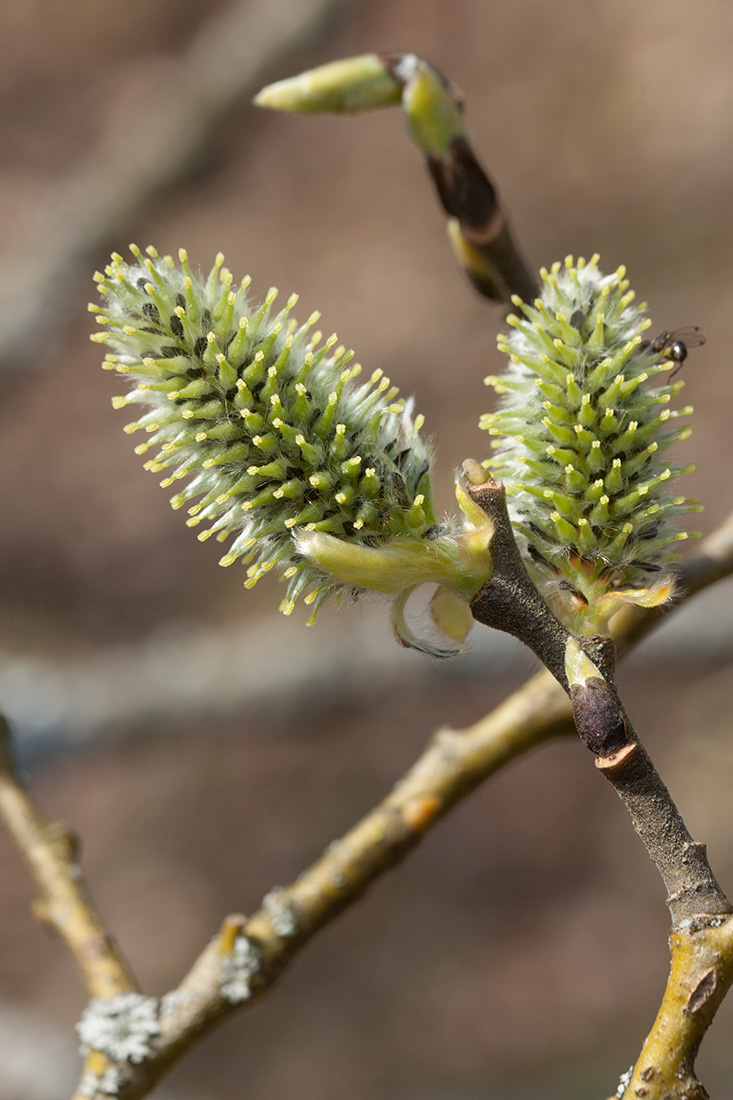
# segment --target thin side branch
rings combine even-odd
[[[476,157],[464,120],[462,93],[431,64],[413,53],[372,53],[325,64],[262,89],[254,100],[259,107],[308,113],[319,112],[357,112],[379,108],[401,102],[408,132],[423,159],[448,222],[448,234],[455,253],[470,282],[481,295],[508,305],[514,293],[531,302],[538,292],[538,280],[520,252],[494,186]]]
[[[160,1002],[160,1033],[151,1057],[141,1064],[122,1063],[115,1066],[122,1100],[144,1097],[174,1063],[216,1024],[270,989],[288,962],[314,934],[358,898],[385,871],[402,859],[447,811],[494,772],[530,748],[573,729],[570,700],[550,674],[543,669],[484,719],[463,730],[442,729],[390,796],[294,882],[271,896],[250,919],[229,917],[179,987]],[[0,812],[44,896],[51,894],[75,914],[70,933],[63,921],[60,929],[72,953],[84,961],[91,996],[111,998],[136,988],[133,981],[114,950],[83,889],[76,864],[72,873],[54,850],[53,831],[17,781],[5,740],[0,777]],[[733,572],[733,516],[700,546],[700,553],[681,570],[689,596]],[[222,969],[243,937],[256,944],[261,964],[252,978],[250,998],[234,1002],[222,995]],[[657,612],[638,612],[620,617],[616,636],[623,651],[627,648],[624,631],[636,642],[659,621]],[[94,1051],[86,1059],[85,1076],[104,1073],[112,1063]],[[74,1100],[90,1100],[87,1086]]]
[[[432,94],[442,100],[442,111],[451,102],[460,118],[463,112],[463,97],[456,87],[424,60],[413,55],[398,54],[383,56],[384,64],[404,90],[403,101],[409,127],[421,149],[441,205],[448,217],[448,233],[456,255],[472,285],[483,296],[508,304],[513,293],[530,302],[538,292],[537,279],[525,260],[514,238],[508,218],[499,201],[496,189],[481,165],[471,145],[467,130],[458,121],[457,130],[446,143],[440,142],[431,148],[425,138],[420,98],[413,107],[409,94],[419,81],[434,81]],[[440,113],[437,107],[431,121]]]
[[[161,1033],[151,1057],[142,1064],[118,1066],[121,1076],[117,1094],[121,1100],[133,1100],[145,1096],[175,1062],[218,1022],[268,990],[293,956],[324,926],[360,897],[374,881],[408,854],[447,811],[497,769],[539,743],[565,731],[566,702],[549,675],[543,671],[478,724],[462,731],[443,729],[436,734],[424,754],[387,797],[288,886],[272,892],[250,919],[228,918],[219,934],[207,947],[177,990],[165,1000],[176,1007],[161,1014]],[[237,1003],[230,1002],[223,991],[224,976],[238,936],[246,939],[255,948],[261,964],[251,979],[250,995]]]
[[[118,952],[88,896],[77,859],[77,845],[73,835],[64,825],[49,822],[22,784],[13,761],[9,730],[5,719],[0,716],[0,818],[27,865],[40,892],[34,907],[35,915],[63,939],[79,967],[90,997],[113,998],[121,993],[137,990],[137,985],[127,965]]]

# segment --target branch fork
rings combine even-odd
[[[570,701],[546,671],[540,672],[492,713],[466,729],[442,729],[388,797],[285,891],[303,918],[297,944],[274,935],[265,907],[247,921],[240,915],[229,917],[177,988],[160,1002],[161,1035],[153,1042],[154,1054],[144,1064],[119,1067],[94,1050],[86,1057],[82,1084],[72,1100],[90,1100],[90,1082],[113,1080],[123,1100],[143,1098],[173,1064],[218,1022],[271,988],[289,958],[326,924],[363,893],[369,884],[411,851],[426,830],[493,773],[534,746],[569,731]],[[626,1087],[629,1100],[642,1088],[650,1100],[667,1094],[676,1100],[705,1096],[691,1069],[701,1036],[729,986],[733,954],[733,923],[725,916],[708,915],[680,919],[680,927],[671,937],[673,969],[659,1016]],[[55,866],[53,829],[22,784],[12,763],[7,725],[2,723],[0,741],[0,817],[24,857],[42,895],[48,892],[46,868]],[[699,555],[684,566],[685,598],[733,572],[732,516],[702,544]],[[251,978],[253,998],[237,1006],[222,995],[223,960],[233,954],[242,935],[257,944],[264,968]],[[106,996],[110,999],[137,988],[120,956],[112,950],[102,965],[67,943],[85,975],[90,996],[104,997],[105,973],[110,973]],[[659,614],[628,606],[616,619],[616,637],[622,652],[648,632]],[[110,942],[84,888],[76,863],[71,876],[77,890],[75,905],[87,912],[76,928],[91,924],[102,930],[100,946]],[[597,758],[600,770],[624,772],[634,754],[624,749],[617,757]],[[703,848],[691,841],[682,858],[697,858]],[[686,1073],[679,1085],[674,1084],[676,1071],[684,1064]],[[50,850],[40,859],[38,848]],[[478,484],[485,479],[479,466]]]

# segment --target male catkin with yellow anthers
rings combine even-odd
[[[533,576],[567,626],[579,633],[602,632],[619,599],[650,605],[667,599],[674,585],[662,572],[674,543],[689,536],[671,523],[678,514],[697,509],[695,501],[673,493],[674,479],[695,466],[666,465],[661,458],[668,447],[690,434],[689,427],[674,427],[674,420],[691,412],[691,407],[673,410],[668,405],[685,383],[662,381],[675,364],[653,351],[641,335],[649,325],[643,306],[636,306],[623,268],[604,277],[594,256],[589,262],[568,260],[541,272],[541,296],[531,305],[513,297],[518,313],[507,318],[512,331],[499,337],[499,347],[511,359],[506,374],[486,380],[502,397],[498,412],[482,417],[482,424],[495,438],[495,456],[484,464],[505,483],[514,530]]]
[[[173,508],[188,507],[190,526],[207,525],[199,539],[232,540],[220,564],[228,565],[240,558],[248,565],[246,585],[250,587],[265,573],[277,569],[289,584],[280,609],[289,614],[298,596],[317,609],[329,594],[366,587],[397,595],[426,579],[443,583],[466,600],[483,584],[489,566],[464,553],[451,529],[438,524],[431,497],[429,449],[418,433],[424,418],[412,416],[411,404],[396,400],[398,392],[378,370],[364,383],[356,382],[361,370],[333,335],[323,342],[319,332],[312,332],[318,313],[300,327],[290,317],[296,295],[274,316],[275,289],[258,308],[247,304],[248,278],[237,287],[219,255],[207,279],[193,275],[183,250],[179,266],[150,247],[145,256],[134,246],[132,263],[115,254],[105,272],[95,277],[105,305],[90,306],[106,329],[91,337],[110,346],[103,366],[132,383],[128,394],[114,399],[115,407],[142,406],[142,413],[125,431],[148,433],[137,453],[153,452],[145,468],[165,473],[164,488],[183,483],[172,499]]]

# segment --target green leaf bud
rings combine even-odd
[[[412,53],[388,56],[366,54],[330,62],[263,88],[254,99],[255,105],[266,108],[301,113],[328,112],[361,112],[402,102],[409,133],[423,155],[447,156],[454,140],[468,137],[457,95],[432,65]]]
[[[506,484],[510,516],[531,572],[562,620],[578,634],[603,631],[620,598],[648,605],[668,598],[674,586],[661,574],[664,564],[677,559],[670,551],[686,534],[675,529],[673,522],[681,512],[695,510],[696,502],[677,495],[674,478],[695,468],[666,465],[662,456],[668,447],[689,435],[689,428],[671,428],[672,422],[692,409],[671,410],[668,405],[684,383],[663,380],[675,365],[642,336],[650,324],[642,306],[636,306],[623,268],[604,277],[594,256],[589,262],[568,260],[541,272],[541,295],[532,304],[513,297],[516,313],[507,318],[511,332],[499,336],[499,348],[510,357],[506,374],[486,380],[501,396],[498,412],[482,417],[481,424],[494,438],[494,456],[484,464]]]
[[[461,108],[454,93],[441,76],[431,65],[415,55],[405,54],[396,66],[397,75],[404,81],[403,104],[408,130],[418,149],[425,155],[448,157],[454,140],[468,137]]]
[[[392,74],[384,59],[375,54],[366,54],[328,63],[265,87],[259,92],[254,101],[257,106],[273,109],[307,113],[324,111],[335,112],[357,112],[398,103],[402,96],[402,85]]]

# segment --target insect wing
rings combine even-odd
[[[676,341],[682,341],[688,348],[699,347],[706,343],[706,337],[702,330],[699,326],[688,326],[676,330],[667,334],[667,340],[665,343],[665,347]]]

